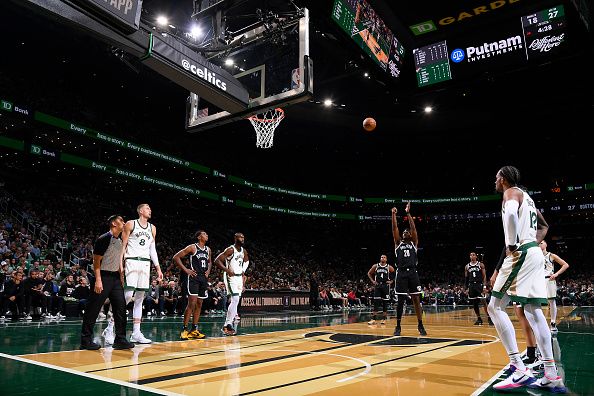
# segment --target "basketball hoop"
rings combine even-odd
[[[272,147],[273,143],[274,132],[276,128],[284,118],[284,110],[280,108],[267,110],[266,112],[248,117],[256,132],[257,136],[256,146],[262,148],[268,148]]]

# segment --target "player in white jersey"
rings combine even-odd
[[[245,278],[245,273],[249,265],[249,258],[247,250],[243,246],[245,237],[242,233],[235,233],[235,243],[227,248],[216,257],[215,263],[219,268],[223,270],[224,280],[227,290],[227,294],[230,295],[230,303],[227,312],[225,324],[222,330],[225,335],[235,335],[236,331],[233,327],[233,321],[237,313],[237,309],[243,289]]]
[[[539,243],[544,256],[545,274],[547,289],[547,297],[549,305],[551,332],[555,334],[558,332],[556,325],[557,308],[556,303],[556,298],[557,290],[556,279],[569,268],[569,264],[557,255],[547,251],[547,242],[543,240]],[[554,262],[561,264],[561,268],[556,273],[554,270]]]
[[[142,344],[147,344],[153,342],[140,332],[140,325],[142,317],[142,307],[145,293],[150,287],[150,264],[152,260],[157,272],[157,281],[161,283],[163,276],[159,263],[155,243],[156,227],[149,222],[152,212],[149,204],[140,204],[137,208],[139,219],[127,221],[122,233],[124,269],[125,277],[124,285],[126,304],[134,300],[133,315],[133,331],[129,341]],[[107,327],[102,334],[108,344],[112,338],[113,328],[111,320]]]
[[[496,174],[496,190],[503,194],[502,216],[507,254],[496,277],[488,310],[500,338],[510,358],[510,377],[492,386],[496,390],[505,391],[528,385],[532,387],[545,388],[557,393],[566,393],[562,378],[558,374],[553,355],[550,330],[540,305],[547,303],[542,252],[538,247],[538,243],[543,240],[549,226],[527,192],[518,187],[520,176],[519,170],[512,166],[504,166]],[[530,369],[527,369],[519,353],[514,327],[505,310],[510,300],[522,303],[525,315],[535,335],[542,354],[542,360],[545,366],[544,376],[536,380]]]

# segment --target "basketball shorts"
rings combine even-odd
[[[469,299],[480,299],[485,297],[482,294],[483,288],[483,284],[481,283],[470,283],[469,286]]]
[[[208,296],[207,288],[208,290],[208,280],[204,274],[199,274],[194,277],[189,277],[185,274],[182,278],[182,286],[181,284],[182,293],[186,296],[196,296],[201,299],[206,299]]]
[[[422,294],[422,289],[417,271],[413,267],[413,269],[398,269],[396,275],[396,283],[395,290],[396,294]]]
[[[497,277],[493,288],[492,295],[498,298],[502,298],[506,294],[510,297],[511,301],[518,302],[523,305],[528,304],[547,304],[547,298],[546,281],[544,273],[544,265],[542,252],[536,242],[529,242],[522,245],[515,251],[505,258]]]
[[[547,297],[548,299],[552,299],[556,298],[557,294],[557,287],[556,282],[557,281],[553,280],[552,281],[547,278],[546,280],[547,290]]]
[[[224,282],[226,286],[227,290],[227,294],[233,296],[241,296],[243,289],[243,279],[242,275],[235,275],[230,277],[224,272]]]
[[[388,301],[390,298],[390,292],[389,285],[387,284],[379,284],[375,286],[374,291],[374,298],[376,299],[380,299]]]
[[[125,290],[131,290],[148,291],[150,287],[150,267],[151,263],[150,259],[132,259],[126,258],[124,262],[125,286]]]

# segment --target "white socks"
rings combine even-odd
[[[542,359],[545,366],[545,375],[550,378],[555,378],[558,376],[553,355],[550,329],[549,329],[546,318],[540,306],[528,304],[524,306],[524,313],[533,331],[536,338],[537,344],[542,355]]]
[[[229,324],[232,325],[237,312],[240,296],[231,296],[231,301],[227,311],[225,326]]]
[[[551,323],[555,323],[556,325],[557,309],[556,300],[554,299],[549,299],[550,315],[550,319]]]
[[[495,326],[499,336],[510,358],[510,362],[519,369],[525,370],[525,366],[520,357],[514,327],[505,309],[509,302],[510,301],[509,296],[505,295],[502,299],[492,296],[488,308],[489,315],[491,318]]]
[[[143,291],[126,290],[124,294],[126,303],[126,305],[130,303],[134,299],[133,314],[133,319],[140,321],[142,317],[142,310],[144,299],[145,292]],[[140,323],[133,323],[133,334],[137,334],[140,333]],[[113,322],[110,322],[109,326]]]

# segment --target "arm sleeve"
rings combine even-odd
[[[518,220],[518,216],[519,202],[514,199],[511,199],[506,201],[504,206],[505,210],[504,216],[506,217],[506,243],[508,246],[517,244]]]
[[[154,238],[150,246],[150,256],[151,260],[155,266],[160,266],[156,249],[156,244],[154,240]]]

